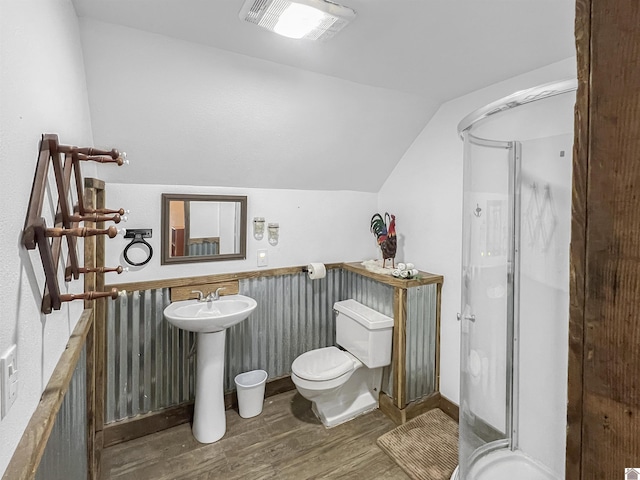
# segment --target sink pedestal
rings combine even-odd
[[[192,432],[197,441],[201,443],[212,443],[222,438],[226,430],[226,424],[224,400],[224,369],[226,329],[218,332],[197,334],[196,392],[195,396],[194,417]]]

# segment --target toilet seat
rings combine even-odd
[[[333,346],[317,349],[304,353],[296,358],[292,364],[292,372],[299,378],[309,381],[328,381],[339,377],[354,370],[358,362],[352,355]]]

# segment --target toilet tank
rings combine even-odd
[[[336,343],[364,363],[367,367],[372,368],[385,366],[391,364],[391,358],[393,323],[393,319],[352,299],[334,303],[334,309],[336,313]]]

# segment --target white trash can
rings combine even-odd
[[[239,410],[240,417],[249,418],[257,416],[262,412],[266,382],[268,375],[266,371],[262,370],[254,370],[248,372],[242,373],[236,376],[234,380],[236,385]]]

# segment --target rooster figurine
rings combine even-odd
[[[397,241],[395,227],[395,216],[385,213],[384,219],[378,212],[371,218],[371,225],[370,229],[377,238],[377,242],[381,249],[383,258],[383,267],[385,266],[387,258],[392,260],[392,265],[395,269],[395,258],[397,247]]]

